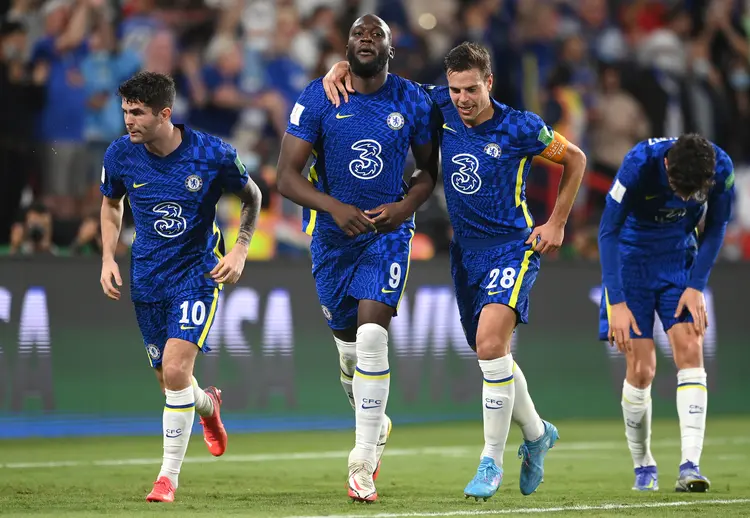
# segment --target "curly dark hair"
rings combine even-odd
[[[176,95],[176,87],[173,79],[168,75],[144,71],[138,73],[120,85],[118,92],[121,97],[127,102],[132,103],[140,103],[152,109],[153,113],[156,114],[165,108],[172,108]]]
[[[686,198],[693,197],[705,198],[714,184],[716,154],[713,144],[705,138],[697,134],[685,134],[680,137],[669,150],[667,154],[667,174],[670,185],[676,193]]]
[[[447,73],[454,72],[462,72],[476,68],[481,72],[483,79],[487,79],[491,74],[491,59],[488,50],[480,45],[472,42],[464,42],[449,51],[444,60],[444,68]]]

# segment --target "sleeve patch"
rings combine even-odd
[[[556,163],[561,163],[566,153],[568,145],[567,141],[563,136],[556,132],[552,132],[553,138],[542,153],[540,155],[546,159]]]
[[[734,171],[732,171],[725,181],[725,190],[728,191],[732,188],[735,182],[735,176]]]
[[[102,184],[105,183],[106,173],[105,167],[102,167],[101,176],[101,182]]]
[[[609,193],[610,195],[616,202],[621,203],[627,190],[625,186],[621,184],[619,180],[615,180],[615,182],[611,189]]]
[[[299,103],[295,103],[290,115],[290,123],[299,126],[300,124],[300,119],[305,107]]]
[[[554,138],[554,134],[545,124],[541,129],[537,139],[546,146],[548,146],[553,142]]]

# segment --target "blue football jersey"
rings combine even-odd
[[[727,221],[730,217],[734,178],[732,160],[722,149],[714,145],[716,156],[715,183],[706,199],[692,198],[686,201],[676,195],[669,185],[666,170],[665,159],[668,151],[677,139],[653,138],[637,144],[625,157],[607,197],[607,209],[604,218],[625,218],[618,236],[622,251],[642,251],[651,253],[696,247],[696,228],[709,205],[716,219]]]
[[[133,144],[127,135],[115,140],[105,152],[100,191],[105,197],[118,199],[127,194],[135,224],[135,236],[132,248],[131,275],[131,296],[134,301],[156,302],[187,289],[216,285],[215,281],[208,275],[224,252],[221,233],[215,222],[216,206],[223,192],[237,192],[244,188],[248,175],[234,148],[216,137],[184,127],[183,140],[179,147],[166,157],[159,157],[148,152],[143,144]]]
[[[367,210],[403,199],[407,187],[403,179],[405,164],[411,145],[423,145],[432,139],[431,116],[432,104],[429,97],[418,84],[389,73],[385,84],[378,91],[371,94],[350,94],[349,102],[337,108],[326,98],[321,78],[312,81],[301,94],[291,113],[287,132],[314,145],[313,153],[314,161],[310,169],[309,178],[316,188],[342,202]],[[313,210],[303,208],[303,230],[317,239],[340,239],[344,235],[329,214],[318,214]],[[404,224],[413,226],[413,217]]]
[[[526,205],[525,182],[534,156],[541,154],[554,139],[554,131],[535,113],[518,111],[493,100],[494,114],[491,119],[478,126],[471,128],[464,124],[451,100],[448,86],[425,86],[435,104],[440,110],[443,117],[443,124],[440,131],[443,183],[449,215],[456,236],[467,238],[488,238],[516,232],[534,226],[534,221]]]

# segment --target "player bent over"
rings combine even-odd
[[[103,250],[101,284],[107,297],[119,301],[122,280],[114,253],[121,229],[124,195],[128,196],[134,219],[136,232],[132,248],[131,273],[131,297],[148,356],[166,399],[163,415],[163,464],[147,501],[172,502],[191,433],[195,411],[200,415],[207,447],[214,456],[223,455],[227,445],[227,435],[220,417],[221,392],[213,387],[201,390],[193,376],[194,364],[198,351],[208,351],[207,338],[215,315],[219,293],[225,283],[235,283],[242,273],[261,203],[260,191],[249,177],[235,150],[218,138],[171,122],[172,107],[175,99],[175,86],[171,77],[143,71],[122,84],[119,89],[128,134],[114,141],[105,153],[101,190],[103,196],[101,222]],[[236,244],[226,256],[220,231],[214,221],[216,204],[224,191],[234,193],[243,201],[239,234]]]
[[[378,499],[374,483],[391,424],[385,414],[390,384],[387,329],[405,290],[414,230],[413,212],[432,194],[437,174],[437,145],[433,146],[431,124],[432,104],[427,94],[416,84],[387,72],[393,52],[390,28],[377,16],[367,15],[355,21],[350,30],[347,51],[356,91],[346,109],[337,110],[328,102],[320,78],[308,85],[295,104],[283,142],[278,166],[278,189],[281,194],[304,207],[304,228],[311,236],[312,270],[319,298],[338,347],[342,384],[355,411],[356,441],[349,458],[348,494],[353,500],[370,502]],[[411,147],[418,167],[408,186],[403,183],[404,164]],[[315,158],[308,181],[300,176],[311,153]]]
[[[627,367],[622,396],[622,406],[627,440],[635,468],[634,490],[653,491],[658,489],[657,466],[650,449],[651,421],[651,385],[657,365],[653,338],[654,314],[658,314],[669,340],[678,372],[676,400],[680,426],[682,457],[675,489],[679,492],[706,492],[711,484],[698,468],[704,439],[707,405],[706,373],[703,362],[703,339],[708,322],[703,292],[722,243],[734,200],[733,164],[725,152],[701,136],[689,133],[677,139],[658,138],[638,143],[626,156],[608,195],[599,233],[600,256],[604,285],[600,315],[599,338],[615,344],[626,357]],[[697,237],[697,227],[703,217],[705,221],[703,233]]]
[[[540,266],[540,255],[557,249],[562,243],[565,225],[583,176],[586,159],[582,151],[555,132],[533,113],[518,111],[494,101],[490,96],[493,80],[489,53],[478,44],[463,43],[449,52],[444,61],[449,87],[424,87],[441,113],[441,148],[444,188],[450,220],[454,230],[450,253],[452,274],[461,321],[469,344],[477,353],[484,380],[482,399],[485,443],[477,473],[464,490],[465,496],[486,499],[497,493],[503,477],[503,455],[512,419],[521,427],[524,439],[518,454],[522,458],[520,489],[525,496],[533,493],[542,481],[545,455],[558,438],[557,428],[539,417],[530,396],[525,378],[510,352],[511,337],[517,325],[528,321],[529,295]],[[565,165],[557,204],[548,222],[536,228],[526,204],[525,185],[532,158],[537,155]],[[343,62],[335,65],[324,80],[328,96],[335,105],[339,105],[339,91],[347,101],[348,65]]]

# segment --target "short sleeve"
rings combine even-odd
[[[315,143],[318,139],[321,133],[321,125],[322,113],[328,102],[320,79],[310,83],[300,95],[291,112],[286,132],[292,135],[311,143]]]
[[[247,183],[249,177],[245,166],[237,154],[236,149],[229,145],[224,143],[226,153],[221,170],[220,175],[222,189],[226,192],[237,192],[242,190]]]
[[[433,122],[435,118],[433,111],[434,105],[428,94],[421,88],[417,87],[416,90],[417,99],[415,113],[415,121],[411,137],[411,141],[412,145],[423,145],[428,143],[432,140],[432,136],[434,131]]]
[[[520,112],[518,115],[518,127],[517,134],[519,139],[519,143],[524,155],[531,156],[541,155],[553,142],[555,138],[555,132],[550,126],[546,124],[540,116],[531,112]]]
[[[626,206],[629,200],[632,196],[633,191],[637,190],[641,171],[644,167],[648,158],[642,144],[639,144],[634,147],[624,158],[621,166],[616,175],[611,188],[607,195],[607,199],[613,201],[622,206]]]
[[[116,146],[117,142],[111,144],[105,153],[103,163],[101,174],[101,180],[100,191],[105,197],[113,199],[121,199],[127,192],[122,176],[117,158],[118,151]]]

